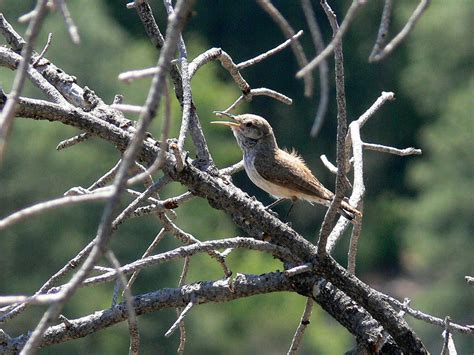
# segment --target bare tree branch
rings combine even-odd
[[[411,147],[403,149],[399,149],[391,147],[375,144],[363,143],[363,148],[369,150],[387,153],[393,154],[401,156],[415,155],[419,155],[422,154],[422,150],[414,148]]]
[[[256,64],[281,51],[290,45],[295,41],[300,38],[303,34],[303,33],[302,29],[300,31],[284,42],[276,47],[262,54],[238,64],[237,63],[237,68],[240,70],[250,66]]]
[[[319,66],[320,88],[320,98],[313,125],[310,133],[312,137],[316,137],[322,127],[327,110],[329,99],[329,72],[328,65],[326,60],[323,60]],[[313,42],[317,52],[319,54],[323,51],[325,46],[321,32],[316,20],[316,18],[311,4],[309,0],[302,0],[302,5],[304,14],[309,27]]]
[[[125,188],[128,169],[134,161],[146,132],[147,127],[151,121],[155,114],[164,84],[165,73],[166,73],[178,39],[179,33],[184,23],[184,21],[192,5],[192,1],[178,1],[176,6],[177,10],[175,15],[170,17],[170,21],[168,29],[168,37],[165,43],[157,65],[163,70],[153,78],[151,87],[146,104],[147,109],[140,116],[136,131],[129,146],[125,152],[123,157],[122,162],[114,181],[114,191],[105,208],[99,228],[95,246],[80,269],[68,284],[61,292],[62,300],[52,305],[44,315],[23,349],[26,353],[33,352],[37,347],[43,333],[52,321],[58,317],[66,300],[71,297],[75,290],[86,277],[99,258],[101,257],[110,239],[112,231],[112,223],[116,207],[120,199],[120,194]]]
[[[40,120],[57,121],[80,130],[78,135],[59,144],[58,149],[70,146],[93,136],[113,144],[122,155],[122,159],[88,188],[72,187],[63,197],[14,214],[0,221],[0,230],[22,218],[63,204],[84,201],[103,194],[108,198],[97,233],[88,244],[31,296],[0,296],[0,322],[7,322],[34,304],[50,305],[35,330],[15,338],[0,331],[0,352],[34,353],[38,348],[84,336],[128,319],[130,335],[130,354],[139,352],[139,336],[136,316],[166,308],[176,308],[178,317],[166,335],[180,329],[179,353],[183,353],[186,340],[184,317],[200,303],[223,302],[253,295],[279,291],[296,292],[307,298],[306,307],[288,353],[294,353],[298,350],[315,301],[357,338],[358,351],[388,353],[427,353],[423,343],[403,319],[404,311],[417,318],[445,329],[445,342],[448,346],[451,333],[473,334],[474,328],[427,315],[378,292],[354,276],[358,243],[362,227],[360,216],[354,219],[346,271],[329,255],[350,222],[343,217],[333,226],[338,208],[350,183],[347,177],[353,162],[354,172],[353,190],[349,202],[362,212],[364,191],[363,149],[402,155],[421,154],[420,150],[412,148],[401,149],[362,142],[360,135],[362,127],[386,101],[393,99],[393,93],[383,93],[370,108],[347,128],[342,45],[342,38],[364,0],[354,0],[339,29],[334,13],[324,0],[322,4],[333,30],[333,40],[325,49],[310,2],[302,0],[302,5],[318,55],[312,62],[320,63],[321,99],[313,129],[320,127],[328,98],[327,55],[335,51],[337,116],[337,168],[326,159],[325,164],[336,176],[336,193],[322,225],[317,247],[271,213],[260,203],[233,185],[229,176],[244,167],[242,161],[219,171],[215,167],[193,103],[191,79],[199,68],[213,60],[219,60],[242,92],[241,96],[227,108],[226,113],[256,96],[265,95],[287,104],[292,102],[289,97],[268,88],[252,89],[241,73],[242,69],[259,62],[291,45],[301,67],[308,63],[299,41],[302,31],[295,34],[288,22],[268,0],[257,1],[278,23],[288,40],[271,50],[239,64],[221,48],[211,48],[188,63],[186,46],[181,34],[193,2],[186,0],[178,0],[174,10],[171,0],[163,0],[169,17],[166,36],[162,35],[146,0],[137,0],[126,6],[136,10],[153,45],[161,52],[155,68],[123,73],[119,78],[128,81],[146,76],[154,76],[145,105],[124,105],[118,95],[111,106],[107,104],[89,88],[77,86],[75,78],[63,72],[47,59],[30,48],[28,57],[17,53],[32,43],[31,36],[25,42],[0,14],[0,31],[11,48],[0,46],[0,65],[21,72],[45,93],[49,101],[23,98],[17,94],[13,116]],[[202,242],[196,231],[180,229],[175,210],[191,198],[207,199],[212,208],[224,211],[246,236]],[[121,267],[108,246],[114,231],[131,218],[153,213],[160,224],[160,231],[143,255]],[[79,287],[91,287],[106,282],[116,283],[112,308],[72,320],[60,314],[64,305]],[[131,287],[139,271],[162,263],[181,259],[185,260],[177,289],[163,289],[147,294],[131,297]],[[237,248],[269,252],[283,263],[285,271],[254,276],[238,274],[234,280],[226,257]],[[218,262],[223,272],[222,280],[185,284],[191,257],[199,253],[206,253]],[[175,94],[182,109],[179,137],[168,140],[171,101],[165,86],[168,73],[173,81]],[[163,100],[166,105],[160,142],[145,131]],[[153,251],[166,234],[186,245],[152,255]],[[390,18],[391,2],[387,0],[376,45],[382,46]],[[158,191],[170,182],[183,184],[187,192],[162,198]],[[305,75],[305,94],[312,93],[312,70],[308,64],[298,75]],[[192,138],[198,159],[192,160],[183,146],[188,136]],[[138,125],[126,118],[120,109],[139,113]],[[0,91],[0,110],[5,114],[10,98]],[[134,199],[119,211],[119,203],[127,193]],[[115,268],[96,265],[104,254]],[[78,32],[69,15],[63,12],[69,30]],[[32,11],[21,18],[34,22],[39,13]],[[146,187],[143,192],[128,187],[142,181]],[[60,284],[58,280],[77,269],[71,280]],[[164,175],[154,183],[151,175],[160,169]],[[51,0],[49,4],[65,5],[65,0]],[[121,287],[124,303],[117,304]],[[174,59],[177,48],[179,52],[178,59]],[[20,67],[26,57],[26,67]],[[127,284],[126,275],[132,275]]]
[[[288,350],[287,354],[297,354],[304,332],[306,328],[310,323],[310,319],[314,302],[312,298],[308,298],[306,303],[305,308],[298,327],[292,340],[289,351]]]
[[[36,66],[43,57],[49,48],[51,44],[52,38],[52,33],[49,33],[48,35],[47,42],[44,47],[42,51],[40,53],[35,59],[32,65],[34,67]]]
[[[109,250],[106,254],[107,259],[109,260],[117,274],[117,279],[121,285],[124,290],[123,294],[124,296],[127,313],[127,319],[129,327],[130,340],[129,355],[138,355],[140,346],[140,338],[138,328],[138,323],[131,292],[130,293],[130,289],[127,289],[127,281],[124,274],[120,271],[120,265],[117,259],[113,253]]]
[[[193,299],[197,299],[200,304],[229,301],[258,294],[291,290],[290,281],[280,273],[270,273],[258,276],[241,274],[236,277],[234,284],[234,290],[232,291],[220,281],[209,281],[186,285],[180,288],[172,289],[165,289],[149,293],[145,295],[133,297],[136,315],[140,315],[157,311],[164,308],[170,308],[183,307]],[[95,332],[99,329],[104,329],[127,319],[126,303],[120,303],[114,307],[94,313],[88,316],[69,321],[69,326],[62,324],[49,327],[42,337],[39,346],[44,347],[48,345],[61,343],[71,339],[75,339],[86,336]],[[25,344],[28,339],[29,335],[22,335],[5,342],[0,343],[0,352],[18,352]]]
[[[54,0],[58,5],[60,11],[64,19],[65,24],[72,41],[76,45],[80,43],[80,38],[78,29],[73,20],[68,8],[65,0]]]
[[[363,176],[362,140],[360,140],[360,131],[365,124],[381,107],[385,102],[394,100],[394,94],[390,92],[382,92],[380,96],[370,108],[355,121],[352,122],[350,126],[350,130],[346,138],[346,149],[353,147],[354,161],[354,184],[352,193],[349,199],[350,205],[358,206],[361,201],[365,191]],[[334,249],[337,242],[342,236],[344,232],[349,225],[349,221],[341,216],[328,237],[328,241],[327,250],[330,255]],[[359,138],[356,145],[354,143],[354,139],[352,135],[353,130],[356,138]]]
[[[26,33],[26,40],[22,49],[21,60],[19,64],[18,70],[14,80],[12,89],[8,99],[0,115],[0,164],[2,162],[5,152],[8,139],[10,134],[12,122],[15,114],[16,105],[24,85],[27,71],[32,54],[34,45],[47,10],[47,0],[38,0],[34,10],[34,14],[28,27]]]
[[[337,169],[335,193],[332,201],[327,211],[320,229],[318,241],[318,254],[321,255],[327,252],[326,247],[328,238],[331,232],[332,225],[344,197],[346,189],[345,177],[347,160],[346,158],[345,139],[347,132],[346,103],[345,94],[344,71],[342,43],[338,41],[335,46],[335,71],[337,110]],[[334,38],[340,31],[335,14],[326,1],[323,0],[321,3],[331,25],[333,32]]]
[[[402,30],[389,42],[383,49],[371,54],[369,58],[369,62],[374,62],[379,61],[383,59],[391,53],[408,35],[412,31],[415,26],[417,22],[426,10],[430,4],[431,0],[420,0],[419,4],[407,22]]]
[[[295,31],[288,22],[278,10],[271,2],[270,0],[257,0],[257,3],[271,16],[275,23],[279,26],[285,37],[289,39],[295,35]],[[306,66],[308,62],[302,46],[299,41],[291,42],[292,49],[300,67]],[[313,78],[310,74],[302,75],[304,78],[305,88],[304,92],[306,97],[312,97],[314,83],[313,82]]]
[[[17,223],[26,218],[33,216],[37,214],[43,213],[51,209],[62,207],[79,203],[83,202],[90,201],[104,200],[108,198],[112,195],[112,190],[108,189],[104,191],[99,191],[92,193],[84,195],[76,196],[67,196],[63,197],[53,200],[45,201],[24,209],[18,211],[0,220],[0,230],[4,229],[9,226],[13,224]]]
[[[317,57],[312,60],[299,71],[297,72],[296,77],[301,78],[303,77],[313,70],[337,48],[341,41],[343,36],[348,29],[350,24],[354,18],[357,12],[362,5],[365,4],[365,0],[353,0],[344,18],[340,27],[334,35],[332,40],[321,53],[318,54]],[[322,1],[323,10],[325,7],[325,1]]]
[[[379,28],[376,41],[369,57],[369,62],[372,61],[374,56],[381,51],[381,49],[385,44],[387,40],[388,36],[389,30],[393,9],[393,0],[384,0],[384,6],[382,14],[381,22]]]

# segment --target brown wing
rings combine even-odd
[[[326,200],[331,200],[334,194],[324,187],[314,176],[306,166],[302,158],[298,156],[295,152],[289,153],[283,150],[279,149],[275,158],[269,158],[261,155],[257,155],[254,162],[254,166],[261,176],[275,184],[299,191],[305,194]]]

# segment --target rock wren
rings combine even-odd
[[[217,115],[230,117],[233,121],[213,121],[212,123],[229,126],[232,130],[238,144],[243,152],[245,172],[253,183],[268,193],[278,198],[286,198],[295,201],[299,199],[324,205],[329,206],[333,198],[334,194],[323,186],[312,173],[303,160],[295,151],[288,152],[279,148],[271,126],[264,118],[252,114],[234,115],[223,112],[216,112]],[[345,217],[351,220],[356,216],[361,216],[360,212],[346,201],[342,201],[339,213]]]

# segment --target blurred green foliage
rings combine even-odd
[[[407,40],[385,62],[368,65],[367,58],[375,38],[382,6],[381,2],[369,2],[354,22],[344,40],[347,101],[349,118],[355,119],[370,106],[382,90],[395,92],[398,101],[386,105],[364,128],[363,140],[400,147],[415,146],[424,149],[422,157],[399,157],[371,152],[366,153],[365,167],[367,194],[363,232],[358,259],[359,278],[400,298],[410,297],[414,307],[441,317],[449,314],[456,322],[473,323],[473,291],[463,282],[464,275],[472,274],[473,156],[473,105],[474,79],[472,73],[473,43],[468,34],[472,30],[473,6],[468,0],[447,5],[434,0],[429,9]],[[150,80],[137,81],[127,86],[116,79],[120,72],[154,65],[158,56],[146,37],[135,13],[115,1],[67,2],[81,33],[81,46],[71,44],[59,13],[48,16],[36,48],[41,48],[49,31],[53,33],[53,43],[46,56],[69,74],[77,76],[79,85],[87,85],[109,103],[117,93],[124,94],[126,104],[144,103]],[[16,119],[6,161],[0,170],[0,217],[37,202],[60,196],[72,186],[88,186],[114,165],[119,156],[110,145],[95,139],[60,152],[54,150],[58,142],[75,134],[77,130],[55,123]],[[186,319],[188,353],[228,354],[257,353],[273,354],[286,352],[306,301],[295,294],[270,294],[228,303],[198,306]],[[103,203],[90,203],[52,211],[0,232],[0,294],[31,293],[73,256],[95,235]],[[252,112],[269,117],[281,146],[296,147],[325,184],[331,187],[334,179],[317,158],[323,153],[335,160],[335,101],[332,93],[328,115],[320,135],[315,141],[308,138],[319,90],[311,100],[302,96],[302,83],[294,78],[297,65],[291,52],[287,50],[243,72],[252,87],[266,86],[291,96],[295,103],[289,107],[267,98],[257,98],[240,108],[241,112]],[[252,57],[280,43],[284,38],[270,19],[252,0],[238,1],[199,1],[184,36],[191,59],[209,47],[222,47],[238,62]],[[240,160],[241,155],[230,132],[210,125],[212,111],[228,107],[239,95],[238,89],[217,62],[201,68],[192,82],[194,100],[216,165],[223,167]],[[212,208],[202,199],[194,199],[178,210],[177,225],[202,240],[230,237],[240,233],[225,214]],[[300,353],[337,354],[349,349],[353,343],[351,335],[316,306]],[[152,217],[128,221],[117,233],[110,244],[122,264],[140,256],[161,227]],[[45,349],[41,353],[126,353],[128,346],[127,324],[121,324],[88,337]],[[176,317],[173,309],[139,317],[143,353],[174,353],[179,336],[163,336]],[[63,312],[70,319],[110,306],[113,284],[80,291]],[[174,262],[142,272],[133,290],[136,294],[164,287],[175,287],[182,263]],[[238,251],[230,255],[229,262],[233,272],[260,273],[282,268],[281,264],[267,255]],[[309,239],[314,241],[325,209],[299,202],[290,216],[293,227]],[[221,278],[221,269],[206,254],[192,258],[189,281]],[[12,337],[34,327],[44,309],[33,308],[4,328]],[[6,1],[0,2],[1,10],[20,33],[26,28],[16,22],[17,17],[31,9],[33,1]],[[442,343],[439,329],[408,318],[431,351],[438,353]],[[308,33],[300,8],[293,2],[275,1],[275,5],[287,16],[296,29],[302,28]],[[415,6],[412,2],[396,3],[392,34],[401,28]],[[235,183],[266,204],[271,199],[250,183],[243,172],[234,177]],[[474,347],[472,339],[457,335],[455,339],[459,353],[469,353]],[[316,16],[328,42],[331,32],[323,13],[315,1]],[[9,91],[14,73],[0,67],[0,85]],[[173,135],[179,130],[179,106],[173,98]],[[161,3],[154,5],[156,17],[164,33],[165,17]],[[183,187],[173,183],[162,192],[164,197],[185,191]],[[334,7],[341,20],[349,4],[336,0]],[[346,239],[337,249],[336,256],[345,265]],[[162,251],[179,245],[168,236],[157,251]],[[162,112],[149,131],[159,137]],[[43,97],[38,91],[28,84],[24,96]],[[311,54],[311,42],[307,33],[302,41]],[[282,205],[278,211],[284,213],[289,205]]]
[[[435,314],[445,314],[462,323],[472,324],[474,313],[473,287],[466,287],[464,275],[472,275],[474,268],[473,256],[474,206],[473,180],[474,176],[474,146],[473,142],[474,122],[472,115],[474,108],[474,78],[472,64],[474,53],[474,42],[462,40],[470,27],[472,33],[472,22],[474,8],[464,0],[450,6],[433,6],[431,14],[422,21],[412,39],[407,45],[408,65],[401,75],[402,87],[413,94],[417,111],[432,119],[419,131],[419,140],[424,150],[425,159],[417,164],[410,164],[406,182],[418,192],[415,198],[400,202],[405,214],[406,225],[401,234],[403,241],[403,257],[407,271],[418,276],[422,285],[417,295],[415,305]],[[466,337],[454,336],[457,347],[461,353],[473,352],[474,342]],[[417,322],[415,328],[423,337],[436,338],[439,334],[438,330]],[[449,31],[445,28],[449,22]]]

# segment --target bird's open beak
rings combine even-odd
[[[214,113],[218,116],[225,116],[230,118],[236,121],[237,122],[227,121],[212,121],[209,123],[214,124],[218,124],[228,126],[232,128],[234,127],[236,128],[240,127],[240,123],[238,118],[235,115],[220,111],[214,111]]]

